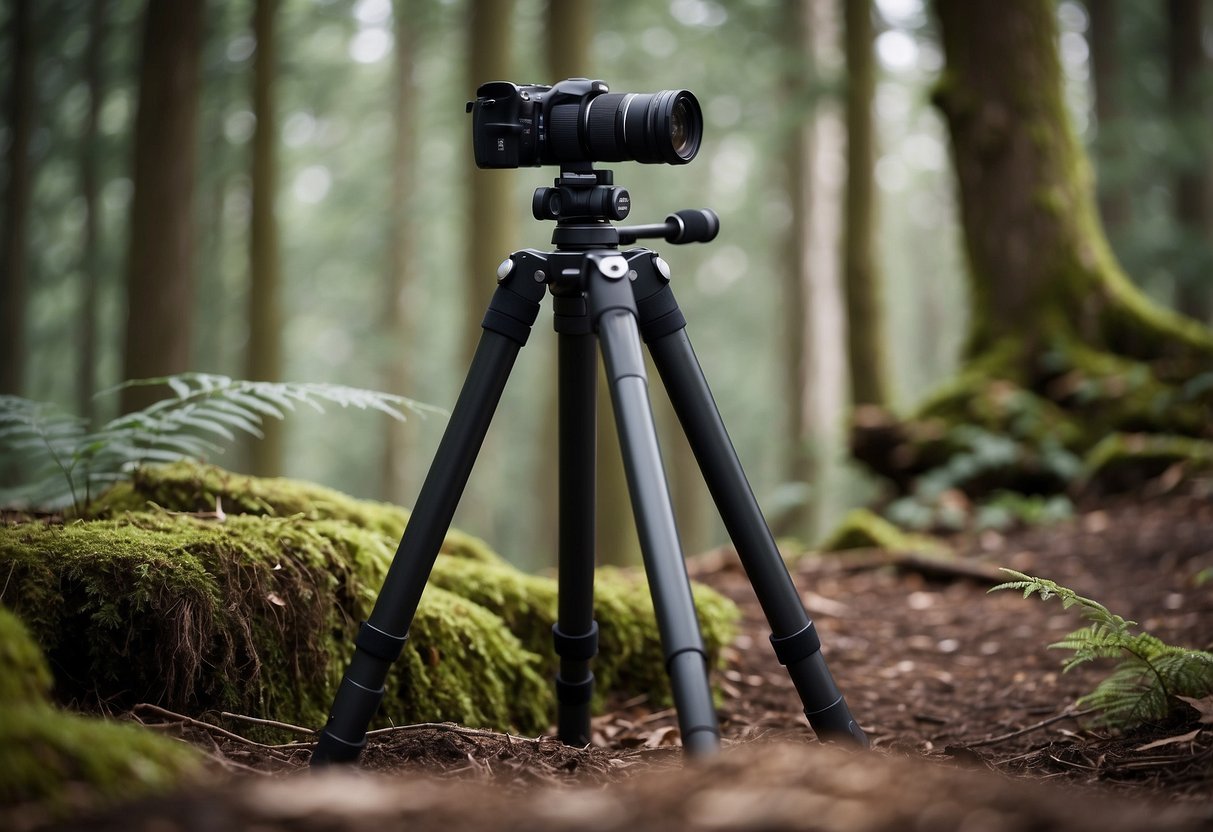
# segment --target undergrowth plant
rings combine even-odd
[[[1115,729],[1124,729],[1164,719],[1183,701],[1177,697],[1201,698],[1213,693],[1213,654],[1167,644],[1149,633],[1132,631],[1138,624],[1111,612],[1104,606],[1052,581],[1003,568],[1014,580],[997,585],[989,591],[1020,589],[1025,598],[1037,593],[1044,602],[1056,597],[1066,610],[1077,606],[1089,623],[1048,647],[1072,651],[1073,655],[1064,664],[1063,672],[1096,659],[1121,659],[1110,674],[1076,703],[1079,708],[1093,709],[1096,723]]]
[[[127,478],[131,470],[143,464],[201,457],[223,452],[221,441],[234,442],[238,433],[261,437],[260,425],[265,417],[281,419],[302,404],[324,413],[324,404],[378,411],[403,421],[407,410],[422,415],[444,411],[401,396],[332,384],[246,381],[213,374],[188,373],[131,381],[97,394],[102,397],[132,386],[165,386],[171,394],[140,410],[116,417],[93,431],[86,420],[51,404],[9,395],[0,396],[0,458],[21,474],[19,482],[0,487],[0,504],[57,509],[72,506],[78,513],[107,486]]]

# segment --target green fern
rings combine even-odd
[[[1121,659],[1110,675],[1076,703],[1079,708],[1094,709],[1097,723],[1112,728],[1123,729],[1166,718],[1181,702],[1176,697],[1202,698],[1213,692],[1213,654],[1169,645],[1149,633],[1131,631],[1138,623],[1112,613],[1103,605],[1055,582],[1003,568],[1004,572],[1017,579],[993,587],[990,592],[1010,589],[1021,590],[1025,598],[1037,593],[1042,600],[1059,599],[1066,610],[1078,606],[1089,623],[1048,647],[1072,651],[1073,655],[1065,662],[1063,672],[1096,659]]]
[[[442,410],[400,396],[338,385],[311,383],[282,383],[236,380],[220,375],[189,373],[128,382],[97,394],[102,397],[132,386],[167,386],[173,394],[138,411],[120,416],[91,432],[86,421],[51,405],[14,396],[0,396],[0,458],[13,460],[24,475],[23,482],[0,489],[0,505],[19,504],[56,510],[71,505],[79,512],[104,488],[125,478],[138,465],[223,453],[222,442],[233,442],[239,433],[260,437],[264,417],[282,418],[302,404],[324,413],[324,404],[378,411],[402,421],[407,410],[421,415]]]

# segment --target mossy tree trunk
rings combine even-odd
[[[884,342],[885,332],[880,279],[877,267],[874,237],[876,219],[874,174],[875,132],[872,115],[876,78],[872,16],[874,12],[871,0],[844,0],[845,55],[846,65],[847,182],[845,196],[844,263],[843,277],[847,310],[847,340],[852,402],[856,405],[883,404],[888,401],[887,362]]]
[[[1213,354],[1213,334],[1195,323],[1151,305],[1128,281],[1111,254],[1098,219],[1088,161],[1073,132],[1063,99],[1054,4],[1048,0],[1005,3],[994,0],[935,0],[946,56],[946,70],[935,95],[951,136],[972,289],[972,323],[967,353],[970,359],[1009,341],[1021,362],[1058,342],[1077,341],[1092,349],[1140,359]]]
[[[255,0],[252,23],[256,46],[253,70],[253,110],[257,123],[253,134],[250,247],[249,342],[247,370],[249,379],[274,382],[282,380],[282,319],[280,289],[281,280],[279,235],[275,206],[277,191],[277,149],[278,135],[274,95],[277,60],[274,28],[279,0]],[[262,424],[263,437],[252,442],[250,461],[252,472],[259,476],[276,476],[282,474],[283,446],[282,421],[267,418]]]
[[[149,0],[144,21],[138,112],[135,119],[133,190],[130,212],[127,276],[127,313],[123,376],[128,379],[153,377],[190,370],[194,281],[194,191],[197,142],[196,131],[200,84],[199,69],[205,0]],[[124,413],[140,408],[160,398],[161,392],[149,386],[124,389],[121,404]]]
[[[852,437],[852,454],[892,481],[900,491],[939,499],[943,489],[961,489],[973,499],[1007,490],[1032,494],[1057,492],[1077,483],[1090,484],[1109,441],[1144,449],[1158,444],[1137,440],[1125,443],[1123,434],[1151,434],[1171,448],[1173,438],[1194,438],[1190,460],[1197,465],[1213,439],[1209,384],[1190,384],[1213,368],[1213,333],[1199,323],[1150,303],[1127,279],[1112,254],[1099,221],[1091,170],[1072,128],[1063,99],[1055,4],[1050,0],[935,0],[947,64],[934,96],[949,128],[970,277],[970,329],[963,366],[955,381],[934,394],[907,422],[880,412],[859,414]],[[1157,474],[1152,462],[1141,467],[1142,477]]]

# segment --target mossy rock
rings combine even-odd
[[[1148,434],[1115,433],[1106,437],[1089,452],[1084,460],[1083,487],[1106,492],[1130,490],[1137,487],[1176,465],[1182,465],[1188,474],[1213,470],[1213,442],[1183,436]]]
[[[910,552],[932,557],[951,557],[954,553],[945,542],[932,536],[905,532],[887,520],[866,509],[855,509],[848,513],[839,526],[820,546],[821,551],[832,552],[863,548],[877,548],[898,552]]]
[[[48,701],[52,682],[51,673],[42,652],[31,638],[23,623],[5,607],[0,606],[0,709]]]
[[[27,815],[31,812],[47,817],[61,816],[75,809],[95,807],[164,790],[201,773],[200,757],[189,746],[158,736],[139,726],[73,715],[54,708],[48,700],[52,680],[45,658],[18,617],[0,606],[0,808],[20,807]]]

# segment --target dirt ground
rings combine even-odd
[[[692,560],[693,575],[735,599],[745,616],[719,681],[725,753],[712,760],[683,764],[674,714],[641,701],[617,702],[595,721],[595,745],[587,749],[569,749],[550,738],[521,738],[449,725],[405,726],[373,735],[361,769],[308,775],[309,737],[284,735],[284,744],[272,748],[241,739],[246,723],[226,716],[194,724],[147,707],[133,716],[196,743],[214,758],[214,782],[180,794],[73,820],[62,828],[173,830],[259,829],[366,830],[373,824],[414,829],[598,829],[1059,830],[1199,829],[1213,826],[1213,727],[1200,723],[1197,712],[1120,737],[1091,728],[1072,715],[1074,700],[1101,678],[1097,667],[1060,673],[1062,654],[1045,646],[1081,624],[1075,613],[1009,592],[986,595],[997,565],[1046,576],[1098,600],[1167,641],[1199,648],[1213,647],[1213,579],[1200,583],[1194,577],[1213,568],[1213,490],[1206,481],[1161,495],[1103,500],[1063,524],[959,538],[963,567],[945,570],[878,552],[800,558],[792,568],[795,581],[824,641],[827,661],[874,747],[866,755],[822,746],[814,740],[790,682],[767,644],[768,629],[732,551],[712,552]]]

